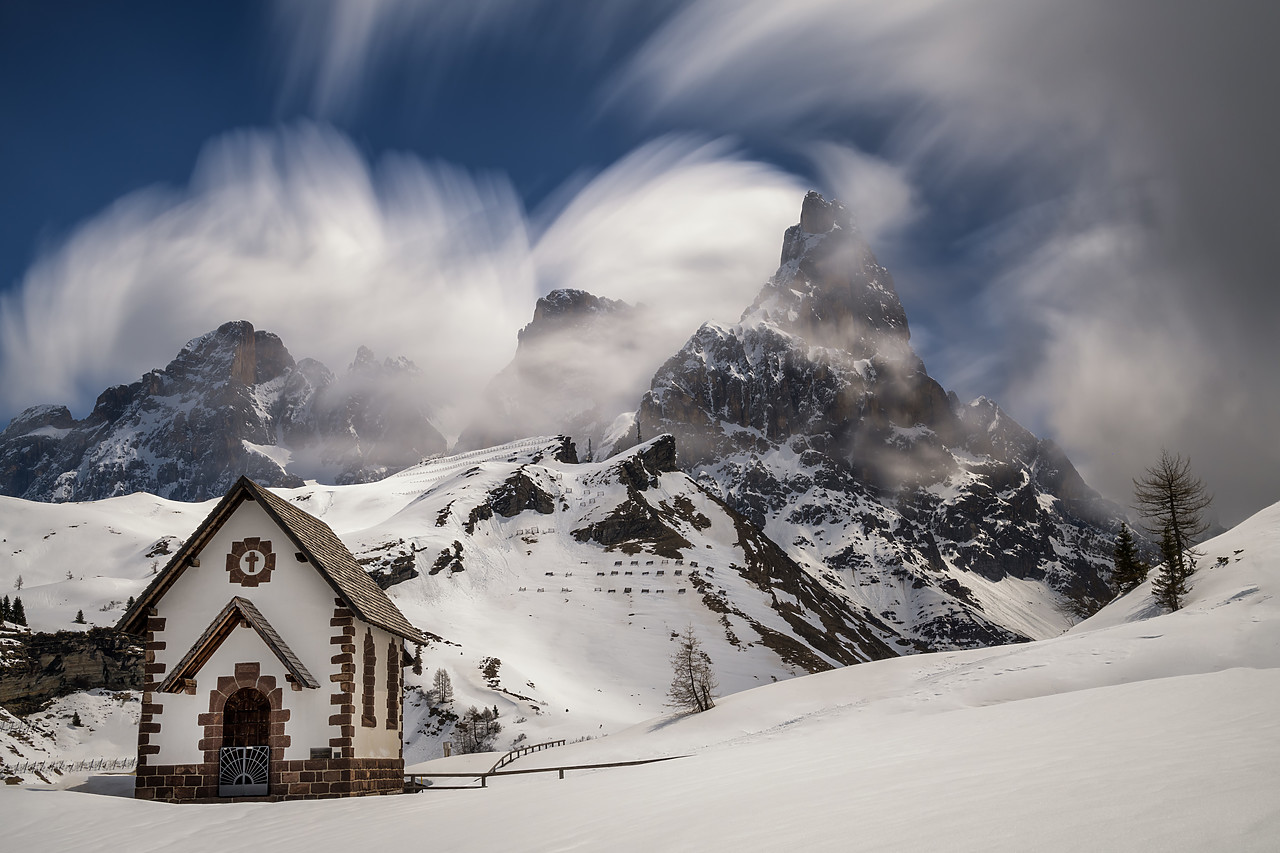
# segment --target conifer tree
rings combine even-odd
[[[5,622],[12,621],[12,609],[9,597],[6,593],[0,601],[0,622]]]
[[[1153,596],[1162,605],[1172,611],[1180,609],[1182,600],[1188,592],[1187,581],[1195,567],[1194,559],[1186,557],[1177,547],[1171,526],[1166,528],[1162,535],[1160,548],[1164,562],[1152,585]]]
[[[1112,583],[1116,595],[1123,595],[1134,589],[1146,579],[1150,569],[1149,565],[1140,558],[1132,532],[1123,522],[1115,543]]]
[[[668,695],[670,706],[700,712],[714,707],[714,694],[718,687],[714,674],[710,657],[702,648],[693,628],[690,624],[678,639],[678,647],[671,657],[673,676]]]
[[[15,597],[12,607],[12,617],[11,621],[22,626],[27,626],[27,620],[24,607],[20,597]]]
[[[1136,507],[1146,521],[1144,525],[1148,531],[1161,537],[1161,551],[1165,562],[1153,587],[1157,599],[1171,610],[1179,609],[1187,590],[1186,581],[1195,570],[1194,545],[1210,526],[1202,514],[1212,501],[1201,481],[1190,473],[1190,460],[1163,450],[1160,461],[1146,471],[1146,476],[1134,481]]]
[[[433,680],[433,686],[436,694],[437,700],[440,704],[447,704],[453,701],[453,689],[450,677],[445,669],[441,668],[436,671]]]
[[[412,672],[416,675],[422,675],[423,671],[422,656],[422,649],[421,645],[415,645],[415,651],[412,668]]]
[[[83,610],[78,610],[76,615],[73,621],[75,625],[76,624],[85,624],[85,619],[84,615]]]

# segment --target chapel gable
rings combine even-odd
[[[241,798],[291,799],[399,792],[403,787],[402,722],[404,643],[422,644],[427,640],[369,577],[328,525],[283,498],[242,477],[154,579],[120,622],[119,628],[145,637],[145,683],[139,737],[136,797],[177,802]]]

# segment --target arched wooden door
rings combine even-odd
[[[270,755],[269,744],[271,706],[267,697],[255,688],[245,687],[228,697],[223,709],[223,733],[219,772],[219,796],[259,796],[267,794]]]

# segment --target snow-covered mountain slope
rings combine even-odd
[[[639,434],[673,433],[679,446],[681,467],[761,528],[834,593],[875,612],[923,649],[965,648],[1054,635],[1069,625],[1068,609],[1094,609],[1106,600],[1112,536],[1121,512],[1088,487],[1054,443],[1038,439],[984,397],[964,406],[931,378],[910,346],[907,320],[888,272],[878,264],[842,204],[807,195],[800,220],[784,237],[781,265],[736,325],[706,324],[658,371],[636,414]]]
[[[605,462],[578,464],[568,440],[546,436],[423,463],[376,483],[279,489],[279,494],[330,524],[413,623],[441,639],[424,650],[424,673],[407,681],[420,689],[443,667],[455,685],[455,708],[498,706],[506,731],[503,740],[583,737],[609,731],[662,712],[675,636],[692,624],[715,662],[722,692],[734,692],[796,675],[898,654],[910,644],[875,614],[832,594],[738,514],[707,494],[676,466],[672,438],[659,437]],[[52,505],[5,499],[4,538],[10,552],[0,584],[24,578],[23,596],[31,626],[44,631],[70,626],[78,609],[92,626],[118,619],[122,602],[142,592],[154,566],[213,508],[136,495],[97,503]],[[419,689],[411,695],[406,718],[410,759],[431,758],[448,736]]]
[[[221,495],[242,473],[274,486],[301,485],[305,479],[318,478],[333,482],[356,482],[377,478],[445,449],[445,441],[432,424],[422,401],[420,370],[404,359],[379,361],[363,346],[345,375],[337,376],[313,359],[296,362],[277,336],[241,321],[228,323],[188,343],[166,368],[153,370],[131,385],[111,388],[101,394],[92,413],[78,422],[64,406],[37,406],[20,413],[0,434],[0,493],[45,501],[82,501],[144,491],[179,500],[202,500]]]
[[[15,787],[0,790],[7,841],[22,850],[133,849],[142,830],[152,845],[196,851],[226,849],[248,819],[283,848],[336,853],[376,834],[380,845],[411,846],[427,837],[445,849],[597,850],[792,849],[891,851],[943,849],[963,851],[1274,851],[1280,825],[1280,595],[1280,503],[1200,547],[1205,556],[1183,610],[1168,615],[1157,611],[1144,585],[1062,636],[1023,645],[892,658],[772,684],[723,698],[706,714],[656,718],[610,736],[520,758],[513,770],[676,755],[681,759],[646,766],[492,779],[485,791],[441,791],[371,800],[260,806],[236,803],[203,809]],[[95,788],[127,792],[127,784]]]

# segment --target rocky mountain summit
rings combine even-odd
[[[843,205],[810,192],[804,200],[800,223],[785,232],[780,267],[736,325],[706,324],[656,374],[636,413],[640,435],[675,435],[682,466],[710,491],[765,531],[795,560],[853,603],[866,605],[926,648],[984,645],[1043,635],[1060,619],[1054,607],[1086,607],[1106,601],[1111,541],[1120,513],[1086,485],[1054,443],[1038,439],[984,397],[965,406],[933,380],[911,347],[908,322],[888,271],[878,264]]]
[[[630,407],[633,401],[623,389],[643,387],[644,374],[636,386],[619,379],[634,367],[635,355],[645,330],[646,309],[620,301],[601,298],[580,290],[556,289],[537,301],[532,319],[519,333],[517,350],[511,362],[491,381],[472,420],[457,441],[456,450],[472,450],[496,445],[527,435],[559,432],[579,436],[585,456],[589,437],[600,438],[619,411]]]
[[[238,320],[190,341],[167,367],[148,372],[139,381],[103,391],[90,415],[77,421],[65,406],[37,406],[20,413],[0,435],[0,494],[45,501],[93,500],[142,490],[177,500],[203,500],[223,494],[241,473],[271,486],[299,486],[306,477],[336,482],[356,482],[377,478],[445,449],[445,441],[431,423],[415,386],[422,374],[407,359],[379,361],[364,347],[341,378],[313,359],[294,360],[278,336]]]

